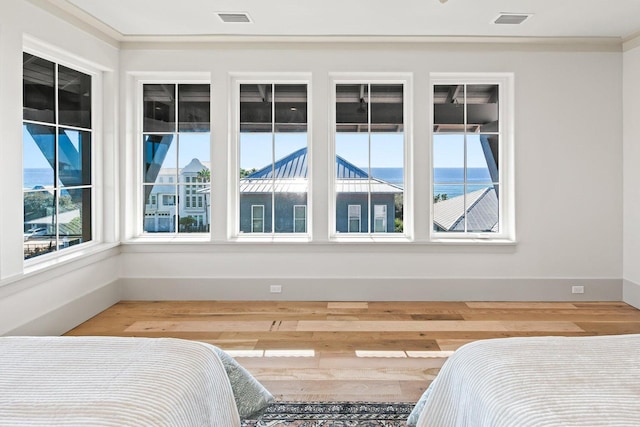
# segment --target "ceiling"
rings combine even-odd
[[[357,36],[460,37],[585,38],[614,38],[622,41],[634,37],[640,30],[640,0],[445,0],[400,0],[392,3],[384,0],[279,0],[275,2],[255,0],[49,0],[49,4],[56,5],[120,41],[136,41],[166,37],[260,36],[353,37]],[[520,25],[497,25],[492,22],[502,13],[533,14]],[[248,12],[252,23],[223,23],[216,12]]]

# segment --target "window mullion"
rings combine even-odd
[[[368,134],[368,189],[367,212],[367,230],[368,234],[372,233],[371,223],[372,209],[372,181],[371,158],[371,146],[372,124],[371,117],[372,107],[371,86],[370,82],[367,86],[367,94],[368,100],[367,104]]]

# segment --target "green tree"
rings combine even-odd
[[[448,195],[445,193],[440,193],[442,194],[438,194],[433,197],[433,202],[436,203],[441,202],[439,201],[444,201],[448,199]]]
[[[191,216],[184,216],[186,217],[182,217],[179,219],[179,223],[181,230],[182,231],[186,231],[192,228],[193,228],[193,226],[197,224],[197,220]]]
[[[247,169],[240,168],[240,179],[244,178],[256,172],[257,172],[257,168]]]
[[[210,182],[211,178],[210,170],[209,169],[205,167],[197,173],[197,178],[199,182],[208,183]]]
[[[197,178],[199,182],[206,183],[210,183],[211,177],[210,169],[205,167],[197,173]],[[209,216],[208,201],[208,194],[211,192],[209,184],[209,192],[203,192],[204,200],[204,223],[208,232],[209,229],[209,221],[208,214]]]
[[[34,192],[25,193],[23,201],[24,205],[24,217],[25,221],[41,218],[51,215],[54,208],[54,198],[52,194],[46,191],[38,191]]]

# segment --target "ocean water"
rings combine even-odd
[[[464,193],[464,186],[457,184],[445,184],[443,183],[460,182],[464,180],[464,168],[434,168],[434,195],[443,194],[447,194],[448,198],[459,196]],[[491,179],[488,169],[484,168],[467,168],[467,192],[475,191],[489,186]],[[371,172],[374,177],[387,182],[402,186],[403,184],[403,168],[371,168]]]
[[[49,187],[53,186],[53,170],[50,168],[25,168],[23,175],[23,189],[31,189],[43,187]]]
[[[459,182],[463,180],[464,176],[464,172],[463,168],[434,168],[435,181],[434,190],[434,194],[446,194],[449,198],[462,195],[464,191],[464,186],[458,185],[442,184],[448,182]],[[51,168],[33,168],[24,170],[24,189],[30,189],[44,187],[49,187],[53,185],[53,173]],[[488,186],[486,183],[492,182],[487,168],[468,168],[467,191],[474,191]],[[376,178],[402,187],[404,182],[403,172],[403,168],[371,168],[372,175]],[[483,184],[472,184],[474,183],[485,183]]]

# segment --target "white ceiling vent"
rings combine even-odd
[[[244,12],[218,12],[217,14],[221,21],[225,23],[251,23],[252,21],[248,14]]]
[[[515,25],[523,23],[527,19],[533,14],[511,13],[502,13],[492,22],[495,24],[508,24]]]

